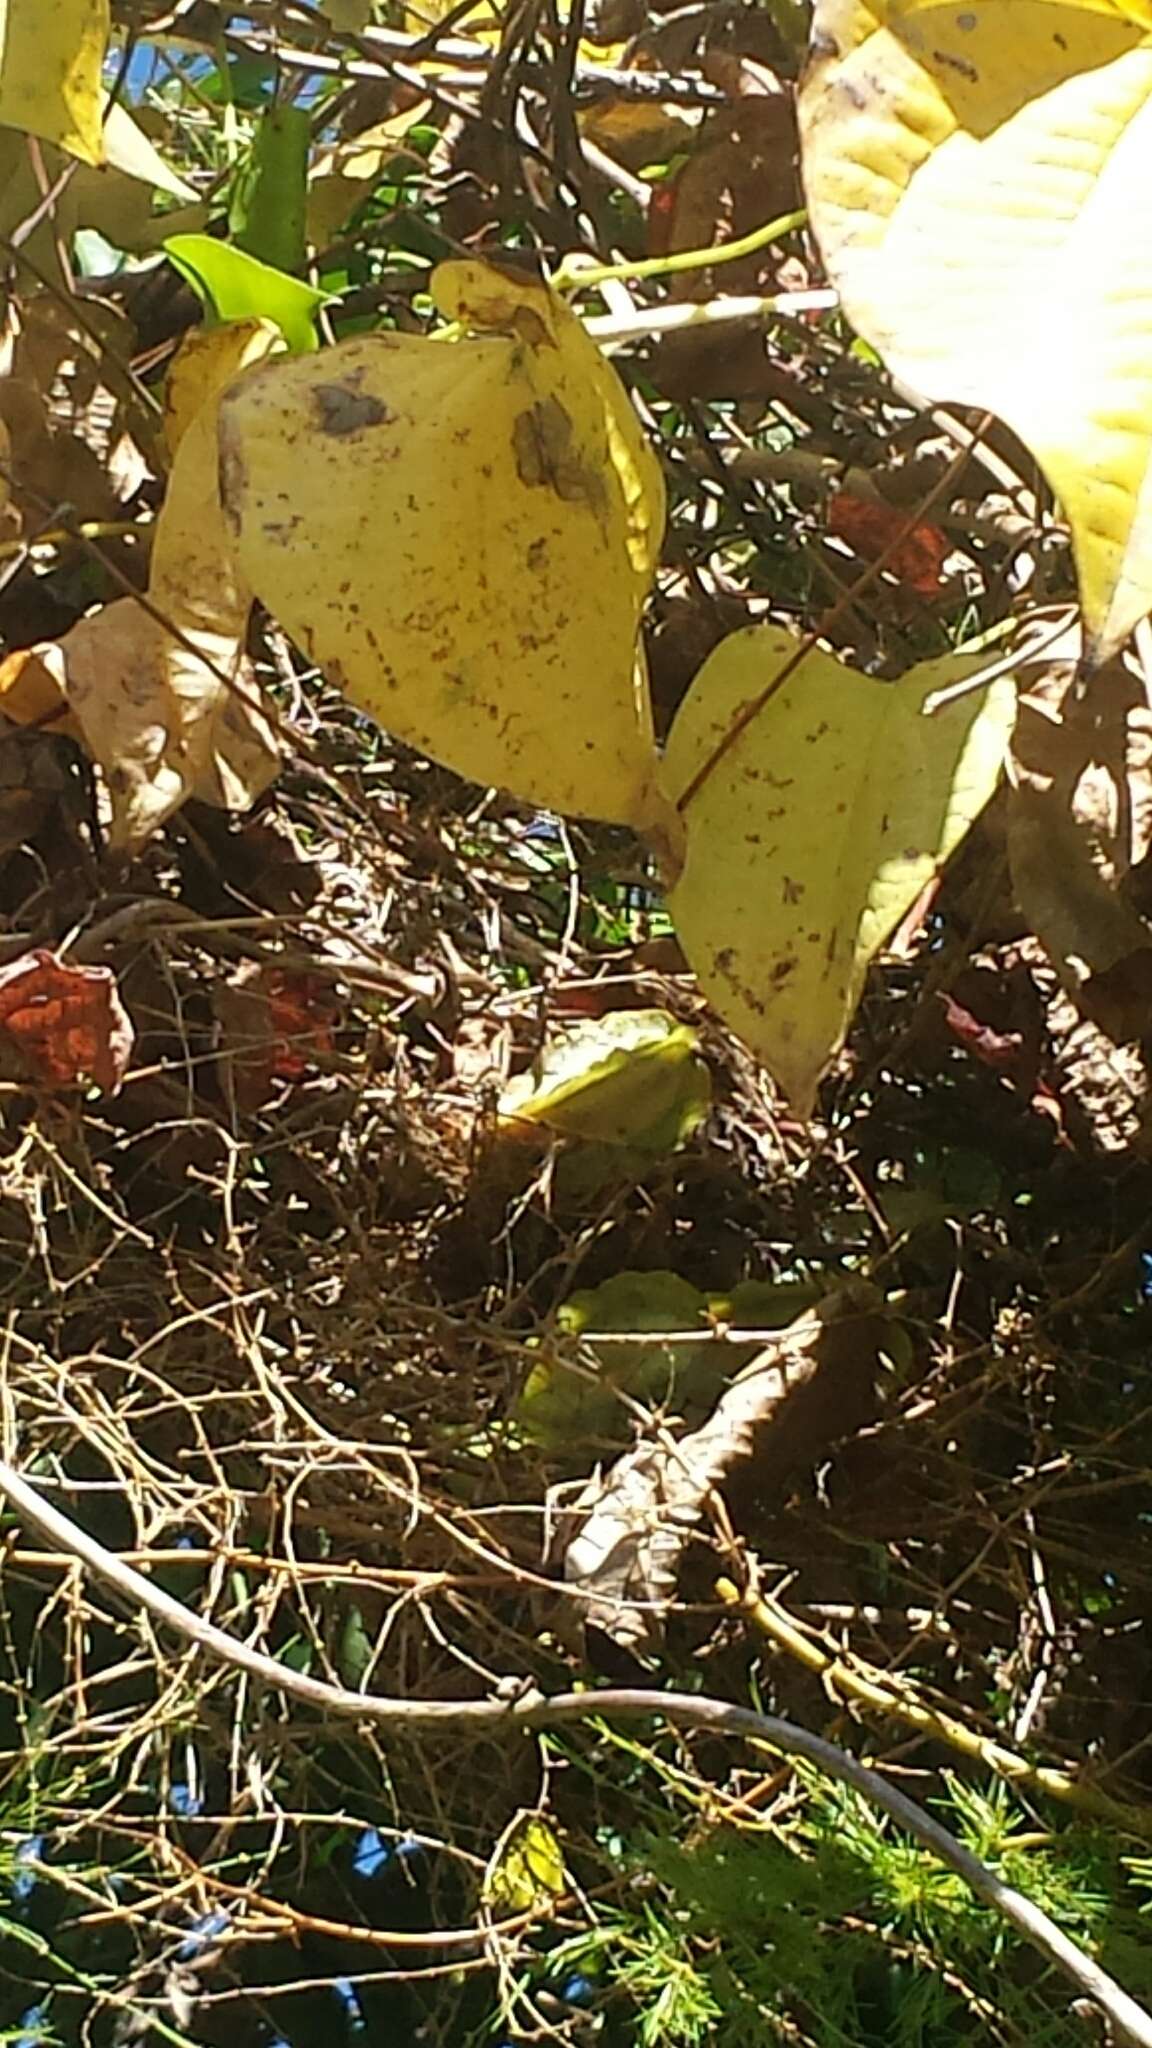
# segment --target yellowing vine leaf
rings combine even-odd
[[[801,97],[804,173],[813,224],[850,318],[900,380],[925,397],[976,404],[999,414],[1030,447],[1059,495],[1073,532],[1091,664],[1103,662],[1152,606],[1152,242],[1141,226],[1152,181],[1152,7],[1091,0],[969,0],[949,6],[909,0],[816,0],[812,62]]]
[[[663,530],[664,502],[660,472],[616,378],[567,306],[548,287],[463,261],[442,266],[433,282],[442,309],[475,331],[457,342],[392,333],[354,338],[314,359],[268,364],[237,381],[221,406],[221,483],[242,571],[269,609],[347,695],[390,731],[463,774],[549,808],[648,828],[660,812],[649,706],[637,649],[637,627]]]
[[[88,163],[101,163],[104,155],[102,120],[104,100],[101,84],[101,69],[110,29],[109,0],[0,0],[0,123],[57,144]]]
[[[1009,677],[963,696],[931,717],[923,715],[927,698],[979,669],[980,656],[922,664],[894,685],[866,678],[820,650],[812,652],[732,742],[686,805],[687,850],[684,868],[668,899],[678,936],[705,992],[768,1068],[800,1115],[809,1115],[820,1075],[843,1041],[872,958],[975,819],[996,785],[1014,718],[1014,687]],[[745,707],[796,652],[796,640],[779,628],[744,629],[722,642],[701,669],[670,730],[664,778],[673,801],[687,792]]]
[[[662,1010],[611,1011],[601,1018],[584,1022],[547,1043],[534,1070],[512,1079],[498,1104],[501,1126],[512,1134],[542,1127],[564,1137],[652,1152],[674,1151],[706,1117],[711,1103],[711,1082],[696,1033]]]

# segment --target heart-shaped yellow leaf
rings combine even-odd
[[[1007,676],[926,716],[925,701],[979,669],[982,657],[952,657],[917,667],[896,684],[868,679],[821,650],[811,652],[727,747],[722,745],[746,708],[796,654],[797,642],[780,627],[753,627],[726,638],[704,664],[672,725],[665,763],[665,786],[674,802],[699,785],[686,802],[687,860],[668,900],[680,940],[705,992],[767,1067],[799,1114],[809,1115],[820,1076],[844,1040],[869,963],[986,803],[997,781],[1016,712],[1014,686]]]
[[[800,100],[804,174],[813,225],[849,316],[903,384],[930,400],[967,402],[996,412],[1023,439],[1045,469],[1072,528],[1085,617],[1087,660],[1098,666],[1152,607],[1152,241],[1145,229],[1147,196],[1152,189],[1152,6],[1091,0],[965,0],[949,6],[904,0],[816,0],[812,60]]]
[[[660,541],[665,511],[661,475],[619,382],[566,304],[547,287],[469,262],[444,265],[433,282],[441,308],[473,331],[457,342],[393,333],[354,338],[312,359],[268,364],[238,380],[221,409],[221,475],[240,568],[264,603],[340,688],[391,732],[479,783],[495,784],[544,807],[648,828],[660,808],[648,701],[636,633]]]

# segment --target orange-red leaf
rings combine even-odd
[[[108,1094],[116,1093],[122,1083],[134,1041],[134,1029],[120,998],[115,977],[108,968],[75,966],[62,962],[47,950],[36,950],[0,967],[0,1043],[13,1052],[30,1079],[54,1089],[93,1084]]]
[[[835,493],[827,507],[827,531],[844,542],[864,561],[875,561],[889,549],[883,566],[899,581],[920,595],[932,596],[941,589],[943,564],[950,550],[949,540],[940,528],[922,521],[897,540],[907,522],[908,514],[878,499],[859,498],[849,493]]]

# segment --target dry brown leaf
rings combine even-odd
[[[181,350],[173,366],[169,429],[176,451],[166,499],[155,524],[148,610],[132,598],[120,599],[77,623],[61,641],[42,643],[0,664],[0,701],[12,719],[76,733],[104,774],[112,811],[110,844],[121,851],[138,845],[190,796],[231,809],[245,808],[270,784],[280,764],[271,722],[243,647],[252,594],[235,569],[219,503],[215,417],[220,393],[243,366],[271,352],[278,335],[269,323],[253,321],[195,336]]]
[[[151,472],[155,438],[151,420],[129,380],[126,367],[134,348],[132,325],[114,308],[91,302],[84,308],[87,325],[99,336],[102,348],[74,321],[66,301],[44,292],[22,301],[11,322],[3,347],[0,414],[10,436],[14,499],[32,530],[42,528],[53,506],[67,506],[78,520],[116,520],[124,503]]]
[[[280,761],[269,722],[249,705],[259,702],[255,679],[234,637],[201,630],[188,635],[194,646],[183,645],[133,599],[125,597],[80,620],[60,642],[46,642],[10,658],[0,668],[0,693],[8,710],[15,700],[48,702],[54,687],[56,701],[68,705],[87,749],[104,774],[112,807],[111,847],[124,851],[142,843],[190,794],[228,808],[244,808],[274,777]]]
[[[700,131],[695,151],[679,174],[665,202],[656,201],[649,225],[653,254],[706,249],[736,240],[801,205],[794,110],[790,95],[764,88],[740,93],[730,103],[711,112]],[[698,329],[667,336],[656,351],[659,385],[673,396],[761,396],[769,387],[769,363],[761,324],[727,323],[719,344],[714,330]],[[801,289],[809,280],[774,244],[742,259],[675,275],[669,281],[670,297],[683,301],[705,301],[717,295],[766,295],[778,289]]]
[[[579,1598],[584,1621],[636,1656],[649,1659],[660,1646],[664,1616],[674,1597],[680,1565],[688,1541],[703,1516],[709,1495],[754,1450],[759,1430],[778,1419],[797,1391],[848,1352],[857,1368],[870,1359],[879,1371],[880,1296],[868,1283],[850,1283],[816,1304],[746,1367],[719,1400],[707,1423],[679,1441],[644,1442],[617,1461],[606,1476],[592,1479],[565,1518],[566,1530],[579,1523],[577,1534],[567,1536],[563,1554],[564,1581]]]
[[[271,965],[254,963],[213,988],[213,1003],[221,1033],[218,1065],[225,1093],[242,1113],[254,1113],[271,1098],[278,1082],[300,1081],[316,1057],[332,1052],[334,1009],[330,983]]]
[[[0,1056],[36,1083],[53,1088],[92,1086],[113,1095],[123,1082],[134,1040],[133,1026],[120,999],[114,974],[109,968],[76,966],[38,949],[0,967]]]

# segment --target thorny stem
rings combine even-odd
[[[53,1506],[11,1465],[0,1461],[0,1489],[23,1520],[100,1577],[131,1606],[145,1611],[221,1662],[331,1715],[406,1730],[496,1731],[521,1726],[529,1731],[589,1720],[661,1717],[671,1725],[729,1734],[803,1759],[861,1793],[937,1856],[1105,2014],[1123,2048],[1152,2048],[1152,2016],[1058,1928],[1037,1905],[1003,1882],[944,1827],[880,1775],[837,1746],[793,1722],[705,1697],[617,1688],[544,1697],[530,1688],[503,1698],[470,1701],[407,1699],[359,1693],[294,1670],[235,1638],[163,1591]]]

